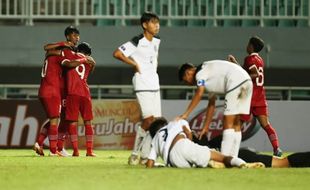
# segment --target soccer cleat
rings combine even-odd
[[[78,151],[74,151],[72,155],[74,157],[79,157],[79,152]]]
[[[131,165],[138,165],[139,163],[139,156],[137,155],[131,154],[128,159],[128,164]]]
[[[279,148],[278,148],[275,150],[274,151],[273,155],[279,157],[281,157],[283,154],[282,150]]]
[[[44,156],[43,147],[39,146],[40,145],[36,142],[34,145],[33,150],[40,156]]]
[[[86,156],[89,157],[97,157],[97,155],[95,153],[91,152],[90,153],[86,153]]]
[[[259,162],[254,162],[252,163],[245,163],[240,165],[239,168],[243,168],[241,169],[248,168],[265,168],[265,165],[263,163]]]
[[[60,152],[63,157],[70,157],[71,155],[63,148]]]
[[[210,160],[208,163],[208,167],[216,169],[219,169],[226,168],[224,163],[215,161],[214,160]]]
[[[56,153],[49,152],[49,156],[52,157],[65,157],[58,151],[54,152]]]

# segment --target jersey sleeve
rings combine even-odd
[[[75,52],[72,52],[74,51],[68,49],[64,49],[63,51],[62,49],[61,58],[61,64],[62,66],[64,62],[67,61],[73,60],[75,57]]]
[[[126,57],[132,56],[131,55],[136,51],[137,47],[132,43],[134,42],[129,41],[125,43],[118,48]]]
[[[149,154],[148,159],[156,161],[157,157],[158,157],[156,152],[155,145],[155,137],[154,137],[151,144],[151,150]]]
[[[249,71],[252,66],[256,64],[254,63],[252,58],[249,56],[245,58],[243,68],[247,71]]]

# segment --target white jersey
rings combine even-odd
[[[153,37],[152,42],[146,39],[143,34],[135,37],[131,40],[120,46],[119,49],[125,56],[133,59],[139,66],[141,73],[135,73],[133,79],[133,83],[135,91],[154,91],[159,90],[160,86],[159,85],[159,78],[157,72],[158,60],[158,52],[160,43],[160,39],[157,37]]]
[[[148,159],[156,161],[159,155],[164,161],[167,166],[169,151],[171,144],[174,139],[178,134],[183,133],[183,128],[181,127],[186,126],[190,131],[189,123],[185,120],[179,120],[177,121],[173,121],[169,122],[166,126],[162,128],[157,132],[152,141],[151,147],[151,151],[149,155]]]
[[[219,94],[225,94],[231,91],[246,81],[251,79],[249,75],[243,68],[236,64],[227,61],[221,60],[213,60],[211,61],[207,61],[202,64],[201,69],[197,71],[196,76],[197,86],[205,86],[206,90],[209,92],[211,92]]]

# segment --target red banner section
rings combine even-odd
[[[94,147],[97,149],[131,149],[133,145],[136,128],[140,123],[140,119],[141,115],[139,110],[139,106],[135,100],[93,100],[93,109],[94,117],[93,124],[95,133],[94,142]],[[41,126],[47,121],[44,111],[39,101],[33,100],[0,100],[0,148],[28,148],[33,146],[40,131]],[[83,122],[80,118],[78,131],[79,137],[79,145],[83,149],[85,142]]]

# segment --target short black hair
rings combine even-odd
[[[165,119],[167,118],[161,117],[157,118],[151,123],[149,130],[151,137],[153,138],[156,134],[159,129],[167,125],[168,123],[169,122]]]
[[[155,13],[149,12],[144,12],[141,17],[140,19],[140,23],[143,29],[143,23],[148,22],[153,19],[158,20],[159,22],[159,18]]]
[[[74,26],[70,25],[72,26],[69,26],[65,29],[64,34],[65,36],[69,35],[73,33],[80,34],[78,29]]]
[[[83,53],[87,55],[91,55],[92,51],[90,50],[92,50],[91,46],[87,43],[85,42],[80,43],[77,47],[77,51]]]
[[[193,68],[195,68],[195,66],[191,63],[185,63],[179,67],[178,75],[179,81],[183,81],[183,78],[185,74],[186,70]]]
[[[260,38],[258,36],[254,36],[250,38],[249,43],[253,46],[254,50],[254,52],[258,53],[259,52],[263,49],[264,45],[264,41]]]

